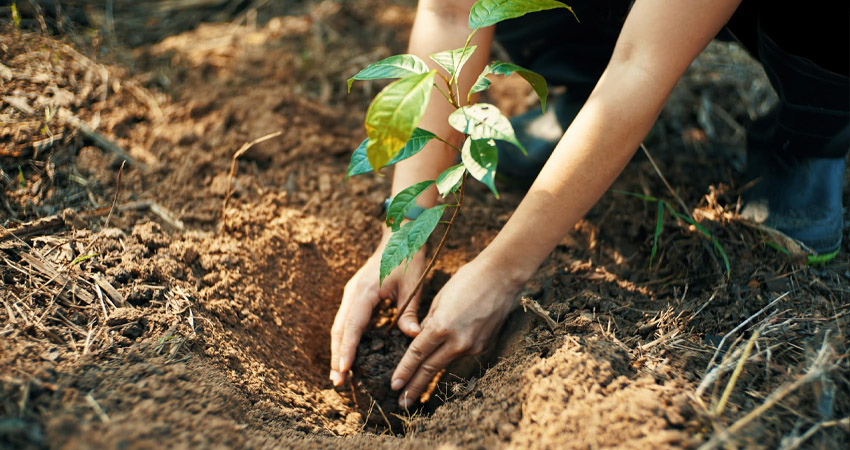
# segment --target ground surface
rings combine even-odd
[[[559,323],[555,330],[518,308],[490,356],[471,361],[474,372],[445,377],[428,409],[394,416],[391,430],[346,389],[335,391],[328,380],[329,330],[344,284],[370,253],[379,234],[380,205],[388,189],[388,177],[362,176],[343,182],[349,155],[362,138],[363,112],[380,84],[362,84],[345,96],[344,80],[365,64],[403,50],[413,11],[411,3],[360,0],[343,3],[303,1],[282,7],[259,2],[206,2],[210,8],[116,10],[112,33],[104,33],[97,11],[69,8],[67,21],[46,14],[45,28],[59,39],[42,37],[38,21],[25,21],[35,32],[5,27],[0,35],[0,114],[4,123],[0,139],[0,447],[23,448],[261,448],[284,447],[311,448],[483,448],[696,447],[706,442],[755,447],[843,447],[850,441],[847,331],[850,327],[848,235],[840,255],[826,267],[797,266],[775,247],[773,238],[740,222],[735,215],[741,184],[745,124],[770,106],[770,92],[761,70],[736,47],[714,43],[683,79],[646,144],[699,224],[714,235],[731,262],[728,277],[722,259],[693,225],[666,217],[651,266],[650,255],[656,228],[656,204],[617,191],[656,196],[676,204],[645,156],[638,154],[609,192],[546,261],[527,290]],[[505,185],[500,202],[476,185],[426,292],[433,296],[446,279],[494,238],[523,194]],[[489,99],[511,112],[521,112],[534,101],[520,79],[495,83]],[[228,175],[233,154],[245,143],[278,131],[283,134],[252,147],[238,162],[232,184]],[[131,161],[121,170],[121,159],[110,147],[124,149]],[[221,214],[229,184],[234,192]]]

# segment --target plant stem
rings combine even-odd
[[[462,150],[449,142],[446,140],[438,136],[435,136],[436,139],[449,146],[454,149],[460,153]]]
[[[448,234],[452,228],[461,208],[467,176],[465,173],[458,192],[458,199],[457,204],[451,218],[448,223],[443,235],[434,253],[417,282],[416,286],[411,292],[406,300],[399,306],[390,323],[389,329],[393,328],[402,314],[420,289],[425,279],[433,267],[440,252],[446,243]]]

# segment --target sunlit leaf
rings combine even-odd
[[[457,72],[460,72],[463,66],[473,54],[477,47],[474,45],[465,48],[461,48],[453,50],[445,51],[431,55],[430,58],[446,70],[451,78],[453,78]]]
[[[494,195],[499,199],[499,195],[494,183],[498,159],[498,151],[494,143],[490,140],[485,140],[467,139],[464,143],[461,154],[463,164],[472,176],[490,188]]]
[[[474,105],[465,106],[453,112],[448,119],[450,125],[457,130],[468,135],[475,140],[485,140],[494,139],[509,142],[520,148],[525,155],[526,150],[518,140],[508,119],[493,105],[482,103],[478,103]]]
[[[387,209],[386,225],[395,231],[399,229],[399,225],[403,220],[409,210],[416,205],[417,197],[434,183],[434,180],[427,180],[415,184],[404,189],[394,196],[392,201]]]
[[[365,139],[352,154],[347,171],[346,179],[349,177],[366,173],[373,170],[366,154],[366,150],[368,139]]]
[[[389,166],[413,156],[423,149],[426,144],[432,139],[436,137],[432,132],[417,127],[411,137],[401,150],[386,166]],[[358,147],[353,153],[348,167],[346,179],[349,177],[366,173],[374,170],[368,160],[366,149],[368,142],[368,137]]]
[[[432,87],[436,71],[431,71],[427,73],[412,76],[395,81],[380,92],[375,98],[368,109],[365,122],[365,127],[369,141],[366,149],[369,162],[376,171],[382,168],[398,154],[411,137],[424,113],[431,95]]]
[[[471,95],[488,89],[491,83],[486,77],[489,73],[509,76],[515,72],[529,83],[540,99],[542,108],[545,113],[546,100],[548,93],[548,88],[545,79],[537,73],[519,66],[515,64],[497,61],[494,61],[483,70],[470,90],[468,97],[468,102],[471,97]]]
[[[440,220],[444,211],[449,205],[439,205],[423,211],[416,220],[412,222],[412,226],[407,235],[407,244],[410,257],[411,257],[420,250],[436,227]]]
[[[381,258],[379,274],[379,284],[382,284],[383,280],[397,267],[412,254],[409,251],[407,238],[414,222],[408,222],[401,227],[399,231],[393,232],[383,252]]]
[[[427,73],[429,70],[425,62],[415,55],[405,54],[400,55],[395,55],[369,65],[351,78],[347,80],[347,87],[349,94],[353,81],[358,80],[388,79],[397,78],[402,78],[414,75]]]
[[[559,8],[563,8],[567,9],[574,14],[572,8],[560,2],[553,0],[479,0],[471,7],[469,18],[469,28],[474,30],[480,28],[489,26],[505,20],[520,17],[528,13]]]
[[[447,169],[439,175],[436,181],[436,185],[439,193],[444,197],[449,193],[456,191],[459,187],[464,174],[466,170],[463,164],[458,164]]]

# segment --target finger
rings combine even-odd
[[[338,365],[338,370],[344,380],[353,363],[356,354],[356,350],[363,332],[366,328],[370,319],[374,303],[372,302],[354,302],[347,312],[345,319],[339,352]]]
[[[405,386],[423,362],[443,343],[445,334],[426,329],[413,340],[393,374],[391,384],[392,390],[398,390]]]
[[[339,359],[341,355],[341,346],[344,333],[345,320],[350,306],[353,301],[352,291],[347,287],[344,292],[342,301],[335,317],[334,322],[331,328],[331,357],[330,364],[331,370],[329,376],[334,385],[338,386],[343,383],[343,378],[339,370]]]
[[[400,316],[398,322],[399,329],[409,337],[414,338],[421,332],[421,327],[418,320],[418,313],[421,295],[421,286]],[[404,282],[400,291],[399,302],[404,302],[410,297],[410,293],[415,286],[408,282]]]
[[[438,372],[444,368],[460,354],[448,344],[444,343],[429,357],[421,364],[416,372],[404,388],[399,397],[399,405],[405,409],[417,402],[422,394],[434,378]]]

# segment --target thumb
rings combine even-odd
[[[421,289],[419,289],[405,309],[401,314],[398,321],[398,327],[403,333],[412,338],[417,336],[421,330],[417,315],[419,308],[421,293]],[[400,292],[399,304],[407,300],[412,290],[412,286],[403,286]]]

